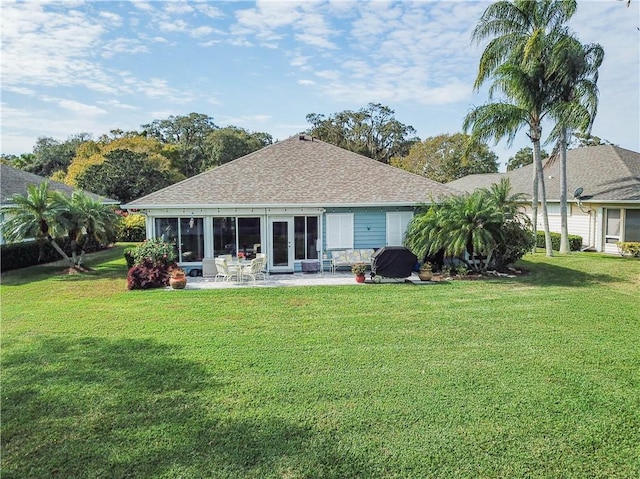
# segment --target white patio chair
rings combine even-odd
[[[262,275],[264,280],[265,276],[262,272],[263,264],[263,258],[259,258],[254,258],[249,265],[244,266],[241,271],[241,276],[244,281],[245,276],[247,279],[251,279],[254,284],[257,276]]]
[[[230,269],[225,258],[219,257],[215,258],[215,262],[217,273],[214,279],[216,282],[219,276],[224,281],[229,281],[236,278],[237,280],[239,271]]]
[[[257,276],[261,276],[263,280],[266,280],[267,268],[267,255],[263,253],[260,253],[257,257],[261,262],[260,268],[258,272],[254,275],[257,277]]]

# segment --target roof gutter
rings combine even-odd
[[[357,207],[416,206],[434,203],[431,201],[423,202],[386,202],[364,203],[337,203],[333,204],[319,203],[272,204],[191,204],[187,203],[183,204],[129,204],[121,205],[121,209],[133,210],[150,209],[148,210],[163,209],[242,209],[297,208],[352,208]]]

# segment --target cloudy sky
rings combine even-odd
[[[208,114],[218,126],[235,125],[284,139],[309,127],[304,117],[310,113],[330,114],[345,110],[358,110],[371,101],[390,107],[399,121],[415,128],[420,138],[461,131],[462,120],[472,106],[487,102],[486,90],[472,91],[482,45],[471,45],[470,34],[488,3],[479,1],[255,1],[214,1],[192,2],[162,1],[114,1],[12,2],[1,0],[1,101],[2,153],[30,153],[38,136],[50,136],[63,141],[73,134],[88,132],[97,137],[113,129],[132,130],[154,120],[194,112]],[[583,43],[599,43],[605,48],[605,60],[600,72],[600,106],[593,133],[625,148],[640,151],[640,1],[624,2],[613,0],[579,0],[578,10],[570,25]],[[493,148],[503,163],[528,141],[524,129],[510,149],[503,141]]]

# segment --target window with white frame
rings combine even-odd
[[[387,212],[386,219],[386,244],[389,246],[402,246],[405,234],[408,226],[413,217],[413,211],[400,211],[398,212]]]
[[[547,211],[548,215],[560,215],[561,212],[560,203],[547,203]]]
[[[294,256],[296,260],[318,259],[317,245],[318,235],[318,216],[294,216],[294,233],[295,237],[294,246]]]
[[[606,243],[615,243],[620,241],[621,223],[621,209],[606,209],[606,226],[605,239]]]
[[[201,261],[204,256],[204,247],[203,218],[193,217],[181,218],[155,218],[155,227],[156,237],[160,237],[167,242],[174,243],[178,257],[178,262],[188,262]]]
[[[326,216],[326,233],[327,249],[349,249],[354,247],[354,217],[353,213],[328,213]]]
[[[625,222],[624,241],[629,242],[640,242],[640,209],[625,209]]]

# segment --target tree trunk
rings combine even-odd
[[[71,242],[71,246],[72,254],[71,258],[74,265],[74,266],[78,264],[77,252],[76,251],[78,245],[76,240],[72,240]]]
[[[561,127],[559,142],[560,144],[560,157],[561,161],[560,166],[560,205],[561,227],[561,237],[559,251],[562,254],[566,254],[570,252],[569,248],[567,216],[567,144],[567,128]]]
[[[535,149],[532,154],[534,156],[533,161],[533,177],[532,200],[532,227],[533,233],[535,240],[533,247],[533,253],[535,253],[537,248],[537,228],[538,206],[538,164],[535,158]]]
[[[549,228],[548,215],[546,199],[546,195],[544,179],[544,175],[541,157],[540,143],[541,131],[540,127],[531,129],[531,137],[533,145],[534,159],[537,181],[538,179],[538,188],[534,188],[533,195],[537,205],[538,194],[540,197],[540,202],[542,209],[543,223],[544,227],[546,256],[550,257],[553,255],[552,250],[552,246]],[[534,231],[537,229],[534,222]]]
[[[62,256],[64,260],[70,264],[70,266],[75,268],[75,265],[73,261],[64,251],[57,243],[52,236],[48,235],[47,234],[47,238],[50,243],[55,250]]]

